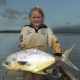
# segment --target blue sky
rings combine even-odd
[[[68,25],[69,27],[69,24],[72,28],[72,25],[80,25],[80,0],[0,0],[0,30],[3,30],[8,29],[13,30],[22,29],[23,26],[30,23],[29,22],[29,21],[27,17],[28,17],[29,10],[34,6],[40,6],[44,12],[45,16],[45,21],[44,23],[48,26],[52,28],[67,26]]]

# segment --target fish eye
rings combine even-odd
[[[7,65],[9,65],[9,62],[3,62]]]

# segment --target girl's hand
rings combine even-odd
[[[55,56],[55,63],[59,63],[57,62],[61,61],[62,57],[63,56]]]
[[[55,56],[55,62],[52,66],[52,67],[56,66],[55,67],[59,66],[58,62],[60,62],[62,58],[62,56]]]
[[[55,56],[55,63],[50,66],[50,68],[53,68],[55,65],[55,67],[59,66],[58,62],[60,62],[62,58],[62,56]]]

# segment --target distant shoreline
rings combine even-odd
[[[20,33],[22,31],[20,30],[2,30],[4,31],[0,31],[0,33]]]
[[[20,30],[1,30],[0,33],[20,33],[22,31]],[[55,33],[61,33],[59,34],[64,33],[72,33],[70,34],[78,33],[79,35],[80,32],[62,32],[52,31]]]

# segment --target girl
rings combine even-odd
[[[35,47],[39,47],[37,48],[44,51],[46,51],[46,48],[47,44],[51,47],[54,52],[55,60],[56,60],[55,63],[59,62],[60,61],[62,57],[62,53],[63,53],[60,47],[59,41],[58,40],[50,28],[45,25],[44,22],[45,17],[43,12],[41,8],[38,6],[33,7],[30,11],[29,14],[30,25],[25,25],[21,31],[20,36],[20,45],[19,46],[21,50]],[[44,76],[39,74],[35,74],[27,71],[26,73],[25,71],[25,77],[24,75],[25,79],[26,80],[44,80]]]

